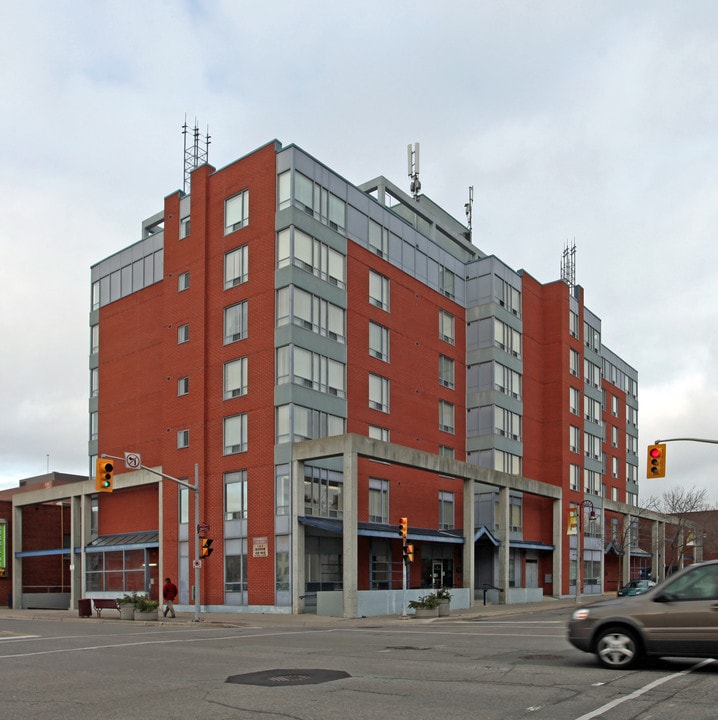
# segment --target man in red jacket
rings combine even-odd
[[[169,612],[172,618],[176,617],[173,603],[179,593],[176,585],[172,583],[171,578],[167,577],[163,587],[163,598],[166,604],[165,608],[163,612],[165,618]]]

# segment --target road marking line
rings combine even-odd
[[[685,670],[658,679],[626,696],[619,698],[608,703],[601,707],[594,710],[575,719],[576,720],[590,720],[603,714],[626,701],[635,699],[649,691],[669,681],[690,673],[714,662],[714,659],[709,658]]]

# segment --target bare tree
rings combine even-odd
[[[656,511],[676,518],[676,522],[669,525],[673,533],[670,544],[666,549],[666,568],[668,573],[682,566],[688,548],[693,547],[696,541],[696,532],[695,515],[691,517],[692,513],[708,510],[707,489],[677,487],[666,490],[660,498],[650,496],[646,503],[647,507]]]

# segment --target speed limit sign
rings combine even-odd
[[[129,452],[125,452],[125,466],[130,469],[139,469],[141,466],[141,458],[140,454],[136,453]]]

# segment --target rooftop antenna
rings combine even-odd
[[[191,179],[191,174],[197,167],[208,162],[208,151],[210,143],[209,129],[207,127],[207,132],[204,138],[202,138],[196,120],[193,128],[190,129],[187,124],[186,114],[185,121],[182,128],[184,139],[184,168],[183,193],[186,194],[190,191]],[[191,141],[188,141],[188,137],[191,133]]]
[[[467,239],[471,242],[472,236],[472,210],[474,193],[473,192],[474,189],[473,186],[469,186],[469,198],[467,203],[465,203],[465,210],[467,221],[467,229],[468,227]]]
[[[576,249],[575,238],[570,246],[567,242],[562,252],[561,267],[561,280],[567,284],[573,291],[576,281],[575,275],[576,267]]]
[[[421,184],[419,180],[419,156],[420,146],[418,142],[416,142],[413,147],[410,143],[407,147],[408,159],[408,176],[411,178],[410,189],[415,199],[418,199],[418,195],[421,189]]]

